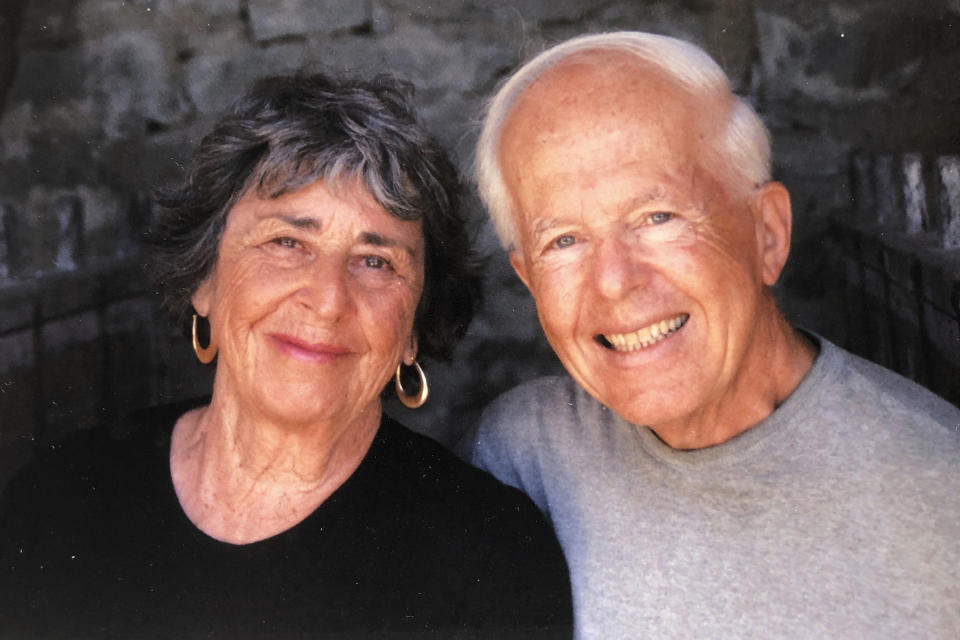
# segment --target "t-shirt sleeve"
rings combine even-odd
[[[489,472],[502,482],[526,493],[543,513],[547,511],[546,498],[537,461],[536,449],[540,427],[539,412],[530,409],[537,405],[536,395],[531,387],[524,386],[507,393],[496,400],[484,411],[475,429],[469,433],[461,448],[468,453],[467,458],[474,465]]]

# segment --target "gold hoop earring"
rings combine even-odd
[[[209,345],[205,348],[200,346],[197,334],[198,318],[198,314],[193,314],[192,327],[192,345],[195,353],[199,361],[203,364],[208,364],[214,359],[218,351],[217,347],[213,342],[212,335]]]
[[[402,404],[408,408],[412,409],[416,409],[422,406],[426,401],[429,394],[429,390],[426,377],[422,369],[415,359],[413,365],[419,377],[419,391],[415,396],[406,394],[401,381],[401,370],[403,363],[399,363],[395,374],[395,384],[397,396]]]

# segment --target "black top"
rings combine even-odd
[[[233,545],[210,538],[188,521],[175,495],[169,469],[170,434],[178,413],[154,411],[129,439],[116,439],[99,430],[81,433],[38,457],[13,479],[0,500],[0,637],[128,638],[382,638],[394,631],[414,633],[400,637],[485,638],[570,637],[571,607],[567,568],[555,536],[535,506],[524,495],[454,457],[441,446],[385,417],[368,453],[354,474],[305,520],[286,532],[253,544]]]

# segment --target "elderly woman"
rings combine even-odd
[[[384,415],[380,396],[392,378],[403,403],[416,407],[427,398],[427,386],[418,357],[447,355],[471,317],[479,285],[457,204],[457,174],[437,144],[416,124],[403,87],[384,79],[368,85],[313,76],[272,78],[259,82],[201,143],[185,186],[163,196],[154,239],[160,246],[155,272],[173,314],[192,318],[194,350],[201,362],[216,362],[215,381],[209,403],[189,409],[152,410],[139,417],[133,436],[120,440],[86,432],[36,460],[12,482],[0,506],[0,637],[367,637],[388,632],[430,632],[437,637],[526,637],[569,633],[570,599],[566,565],[549,527],[529,500]],[[414,372],[405,389],[400,378],[405,368]]]

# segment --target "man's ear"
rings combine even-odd
[[[527,288],[530,289],[530,285],[528,277],[526,261],[523,254],[518,249],[512,249],[509,253],[509,259],[512,266],[517,275]]]
[[[789,192],[780,182],[768,182],[758,188],[754,194],[753,204],[757,230],[758,249],[762,264],[762,276],[764,284],[771,287],[775,284],[780,275],[789,255],[792,227],[792,215]]]
[[[199,285],[191,297],[191,302],[194,309],[201,317],[207,317],[210,312],[210,307],[212,288],[211,277],[207,276]]]

